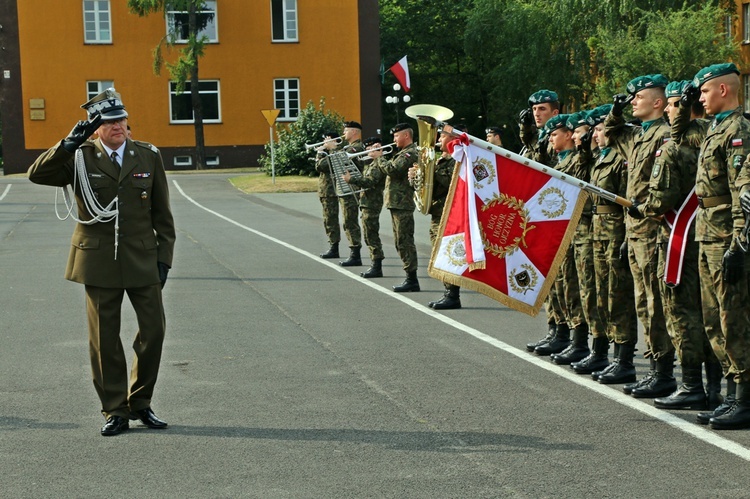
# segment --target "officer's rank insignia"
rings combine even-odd
[[[659,175],[661,170],[661,166],[660,163],[656,162],[652,170],[652,174],[653,178],[657,178]]]
[[[520,272],[517,268],[512,269],[508,276],[509,287],[515,292],[525,294],[536,287],[539,276],[538,272],[529,264],[522,264]]]
[[[542,213],[549,219],[557,218],[563,214],[567,208],[568,201],[565,197],[563,191],[556,187],[551,187],[542,191],[538,199],[538,204],[542,206]]]
[[[734,138],[731,143],[732,147],[741,147],[743,144],[743,139],[741,138]]]

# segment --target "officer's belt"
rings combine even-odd
[[[704,209],[715,207],[724,204],[731,204],[732,200],[731,195],[724,195],[722,196],[702,197],[698,197],[698,202],[700,207]]]
[[[610,214],[615,213],[622,212],[622,208],[618,205],[593,205],[592,210],[593,214]]]

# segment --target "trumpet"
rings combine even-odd
[[[308,151],[311,149],[315,148],[316,149],[320,147],[325,145],[327,143],[333,141],[336,145],[340,145],[343,141],[343,138],[339,137],[328,139],[327,139],[323,141],[311,144],[305,144],[305,150]]]
[[[381,151],[382,154],[391,154],[395,145],[395,141],[394,143],[388,144],[384,146],[375,147],[356,153],[346,153],[350,159],[358,157],[363,156],[369,155],[370,152],[375,151]]]

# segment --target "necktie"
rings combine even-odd
[[[115,165],[119,167],[120,165],[118,161],[118,153],[113,151],[110,156],[111,160]]]

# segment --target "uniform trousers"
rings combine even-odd
[[[104,288],[85,285],[89,334],[89,349],[94,385],[102,404],[102,412],[105,417],[115,416],[128,417],[130,413],[150,407],[155,384],[158,376],[166,325],[162,296],[161,283],[138,288]],[[126,357],[120,337],[122,300],[126,292],[135,312],[139,328],[133,343],[134,357],[130,374],[129,388]]]
[[[610,341],[620,344],[635,344],[637,340],[637,321],[636,317],[633,284],[633,280],[628,263],[620,261],[619,252],[622,241],[614,238],[610,240],[598,240],[593,242],[595,278],[597,289],[597,306],[600,318],[604,322],[606,335]],[[592,331],[594,337],[602,336],[597,330]]]
[[[414,232],[415,228],[413,210],[390,209],[396,249],[402,261],[404,271],[408,273],[416,271],[418,267],[417,252],[414,240]]]
[[[384,256],[381,239],[379,235],[380,223],[380,215],[381,209],[377,210],[365,207],[361,207],[361,212],[362,230],[365,243],[368,247],[371,260],[382,260]]]

